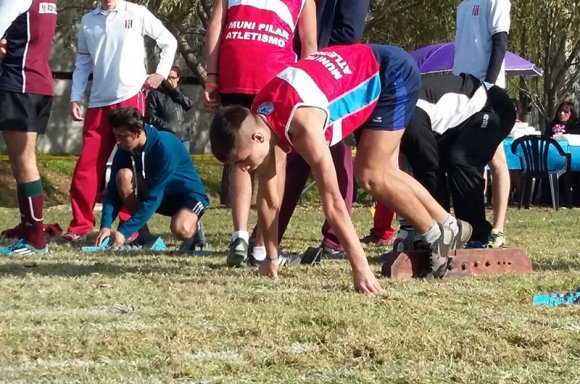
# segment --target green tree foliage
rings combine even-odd
[[[531,103],[537,107],[541,116],[548,120],[553,116],[558,103],[570,96],[578,79],[579,72],[576,65],[580,49],[580,2],[559,0],[512,0],[512,24],[509,49],[542,67],[545,73],[542,77],[510,79],[510,88],[518,90],[524,105]],[[364,37],[367,42],[398,45],[410,51],[422,46],[438,42],[453,41],[455,36],[455,13],[459,0],[372,0]],[[203,52],[205,32],[211,12],[212,0],[142,0],[137,2],[146,6],[159,18],[176,37],[178,41],[179,54],[197,79],[203,82],[205,78]],[[59,0],[59,37],[61,45],[74,50],[79,21],[83,14],[95,5],[95,0]]]
[[[423,46],[440,42],[453,41],[455,34],[455,8],[457,4],[457,0],[441,0],[437,1],[427,0],[376,0],[371,2],[365,33],[365,39],[369,42],[384,44],[390,44],[400,46],[410,51]]]

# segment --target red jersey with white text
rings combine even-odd
[[[30,9],[16,18],[6,32],[7,46],[7,53],[0,65],[0,90],[21,93],[45,95],[52,96],[54,92],[54,85],[51,70],[49,64],[49,57],[56,28],[57,14],[57,8],[55,0],[33,0]]]
[[[346,46],[333,46],[322,50],[302,59],[279,74],[266,85],[257,95],[252,105],[252,112],[263,116],[270,127],[280,139],[279,146],[287,152],[291,152],[292,146],[288,133],[294,113],[298,107],[317,107],[327,112],[327,120],[322,128],[328,145],[334,145],[353,132],[367,121],[375,107],[382,89],[378,62],[371,48],[363,43]]]
[[[228,0],[228,6],[225,27],[223,31],[219,51],[218,67],[220,88],[220,93],[238,93],[255,95],[270,80],[289,65],[295,63],[297,58],[292,46],[294,34],[298,20],[303,8],[305,0]]]

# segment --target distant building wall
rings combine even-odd
[[[73,122],[69,115],[69,107],[71,80],[55,80],[55,95],[48,127],[45,135],[39,136],[38,145],[38,152],[45,154],[71,154],[78,155],[82,145],[82,122]],[[187,84],[181,86],[184,93],[194,100],[195,105],[192,111],[188,112],[187,117],[191,120],[192,128],[192,136],[191,153],[197,154],[210,153],[208,131],[211,115],[200,110],[199,105],[199,94],[202,89],[199,85],[191,85]],[[3,150],[5,147],[3,140],[0,140]]]

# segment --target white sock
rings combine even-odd
[[[459,233],[459,229],[457,219],[450,214],[447,218],[442,224],[443,225],[448,227],[451,228],[455,236]]]
[[[432,226],[427,232],[417,235],[416,239],[425,241],[428,243],[432,244],[436,242],[440,237],[441,236],[441,232],[438,223],[433,220]]]
[[[266,256],[266,247],[264,246],[254,246],[253,248],[252,255],[254,259],[258,261],[262,261],[265,260]]]
[[[232,242],[233,242],[239,238],[242,238],[247,243],[249,243],[249,232],[247,231],[236,231],[232,232]]]

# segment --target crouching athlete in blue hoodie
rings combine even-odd
[[[170,132],[158,131],[155,127],[144,124],[144,118],[138,110],[132,107],[123,107],[110,112],[109,119],[118,147],[112,163],[111,175],[103,205],[101,227],[96,243],[100,245],[105,238],[110,236],[110,245],[114,247],[121,246],[132,233],[146,227],[148,221],[155,212],[172,217],[170,228],[172,233],[186,244],[196,234],[197,224],[209,203],[208,198],[197,171],[189,155],[178,138]],[[116,232],[111,233],[111,226],[123,205],[132,214],[129,220],[120,224]]]

